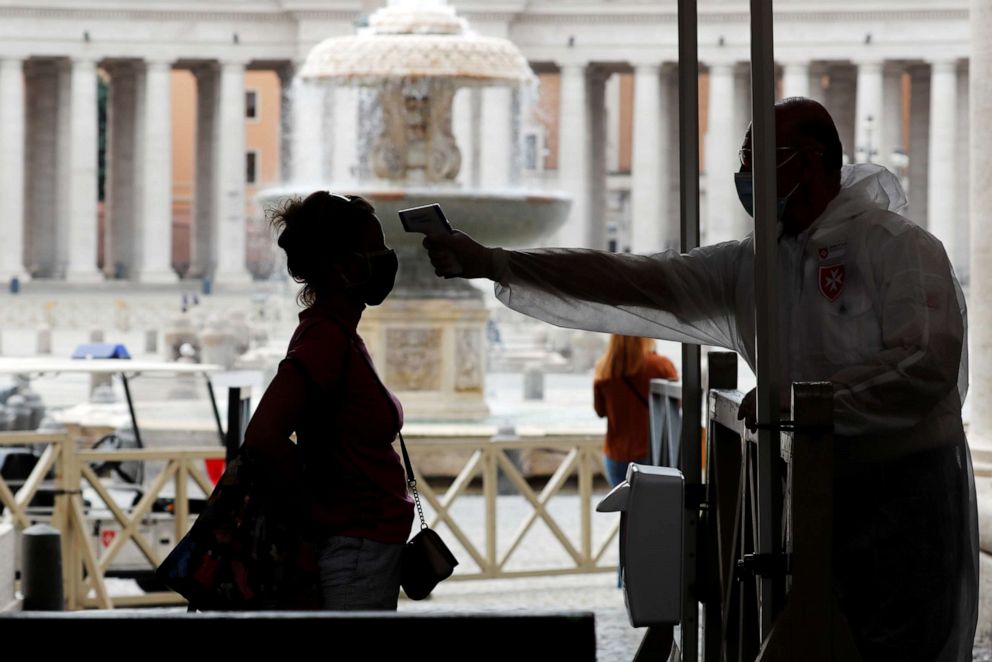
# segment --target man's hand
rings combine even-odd
[[[425,237],[422,244],[427,250],[433,267],[437,276],[444,277],[479,278],[494,278],[493,249],[483,246],[464,233],[457,230],[448,235],[437,235]]]
[[[746,428],[752,432],[757,432],[756,393],[756,388],[752,388],[744,397],[738,411],[738,420],[744,420]],[[791,406],[791,385],[780,388],[779,400],[780,408],[780,412],[788,412]]]
[[[739,408],[737,418],[739,420],[743,420],[747,429],[752,432],[757,431],[756,396],[756,389],[752,388],[745,396]]]

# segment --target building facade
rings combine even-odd
[[[0,0],[0,279],[35,277],[84,283],[119,277],[145,283],[168,283],[188,275],[236,285],[267,274],[267,233],[252,199],[258,187],[284,180],[345,188],[363,168],[361,94],[352,89],[316,90],[294,85],[294,75],[312,46],[327,36],[350,34],[379,3],[354,0],[222,0],[208,4],[169,0],[79,0],[72,2]],[[519,46],[539,76],[537,95],[495,89],[460,91],[455,103],[454,127],[463,155],[461,185],[527,185],[568,191],[574,198],[569,223],[548,243],[643,252],[678,245],[677,29],[676,0],[468,0],[452,3],[480,34],[507,37]],[[804,0],[777,0],[776,42],[780,96],[809,96],[822,101],[836,119],[848,160],[881,162],[900,174],[910,195],[910,216],[942,238],[962,276],[968,274],[968,86],[969,14],[967,2],[906,0],[835,0],[817,7]],[[710,242],[744,236],[751,224],[736,198],[732,177],[749,117],[747,4],[741,0],[699,0],[703,238]],[[105,132],[99,129],[98,79],[106,85]],[[512,131],[513,114],[526,107],[523,131]],[[97,160],[101,134],[106,136],[104,167]]]

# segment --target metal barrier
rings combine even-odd
[[[593,486],[597,476],[605,476],[599,437],[561,437],[526,439],[408,439],[412,454],[434,451],[460,451],[470,456],[454,480],[443,490],[429,477],[417,476],[422,497],[434,512],[430,522],[433,527],[444,524],[480,569],[475,572],[459,572],[453,579],[496,578],[603,572],[615,572],[615,564],[602,561],[618,531],[619,521],[600,539],[594,540],[592,521]],[[21,530],[42,519],[61,530],[66,603],[68,609],[127,607],[183,603],[175,593],[152,592],[141,595],[110,596],[105,579],[113,563],[131,541],[152,570],[162,561],[161,541],[141,531],[156,502],[168,485],[174,485],[171,544],[179,540],[191,526],[190,488],[209,494],[213,487],[203,471],[203,461],[224,459],[226,450],[220,446],[205,448],[114,450],[77,450],[75,442],[64,434],[0,433],[0,445],[45,445],[34,471],[15,494],[0,477],[0,501],[7,508],[0,522],[8,521]],[[139,501],[130,507],[119,506],[91,465],[108,461],[164,462],[164,467],[147,484]],[[507,566],[536,522],[543,521],[568,557],[567,565],[512,570]],[[502,552],[497,544],[500,474],[514,486],[530,508]],[[484,508],[484,532],[481,544],[474,543],[452,510],[476,479],[480,479]],[[526,450],[550,450],[562,458],[543,488],[537,491],[514,461],[514,454]],[[566,527],[551,514],[549,506],[573,478],[577,486],[579,514],[578,542],[574,542]],[[92,489],[119,530],[101,552],[94,542],[91,520],[94,505],[88,511],[81,494],[84,487]],[[53,486],[55,506],[49,517],[27,510],[51,469],[56,473]]]
[[[831,590],[832,500],[833,482],[832,389],[829,384],[793,384],[792,419],[780,431],[780,469],[786,480],[774,496],[780,510],[774,519],[782,523],[774,538],[779,541],[773,554],[758,554],[758,523],[760,516],[757,483],[757,438],[737,416],[745,394],[737,390],[737,357],[734,353],[712,352],[708,358],[708,377],[705,491],[701,504],[698,532],[699,572],[685,580],[695,584],[703,612],[703,639],[697,642],[706,662],[733,660],[858,660],[851,636]],[[681,394],[679,385],[658,381],[652,383],[651,432],[652,458],[667,466],[678,466],[680,429],[675,401]],[[779,600],[771,604],[762,598],[760,582],[768,582]],[[769,636],[762,635],[762,622],[774,623]]]

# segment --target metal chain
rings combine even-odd
[[[419,493],[416,486],[417,480],[409,480],[408,483],[411,489],[415,502],[421,524],[421,530],[428,528],[424,516],[419,496]]]

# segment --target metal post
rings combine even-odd
[[[237,455],[244,439],[245,433],[250,417],[250,402],[251,388],[246,386],[236,386],[228,388],[228,404],[227,413],[228,425],[225,438],[226,454],[226,460],[229,464]]]
[[[129,386],[129,381],[125,373],[121,373],[121,377],[125,393],[136,442],[138,448],[144,448],[141,438],[139,426],[137,420],[130,389]]]
[[[757,415],[762,426],[758,435],[758,553],[764,555],[776,554],[781,529],[778,465],[780,442],[777,426],[779,418],[779,378],[777,308],[777,209],[775,142],[775,90],[772,0],[751,0],[752,143],[754,188],[755,248],[754,270],[756,307]],[[760,628],[763,638],[768,634],[784,597],[783,582],[773,577],[762,577],[759,584]]]
[[[700,349],[698,345],[682,344],[683,417],[681,432],[679,466],[685,477],[686,500],[685,529],[683,558],[685,577],[681,630],[681,658],[695,661],[698,657],[698,623],[699,601],[697,562],[698,526],[702,482],[700,448],[701,412],[701,386]],[[679,0],[678,11],[679,39],[679,133],[681,236],[681,252],[686,253],[699,246],[699,133],[697,0]]]

